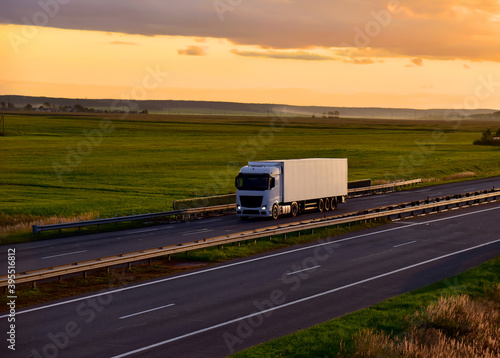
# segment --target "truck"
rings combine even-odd
[[[236,213],[240,218],[259,217],[271,217],[276,220],[280,215],[290,214],[294,217],[299,213],[310,209],[314,209],[321,212],[335,209],[339,203],[345,202],[348,192],[348,160],[344,158],[308,158],[306,159],[272,160],[250,162],[241,168],[238,175],[235,179],[236,193]]]

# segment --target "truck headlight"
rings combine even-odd
[[[237,210],[241,210],[241,205],[237,205]]]
[[[261,209],[262,211],[266,211],[267,210],[267,206],[263,205],[265,206],[262,206]]]

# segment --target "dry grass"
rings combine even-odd
[[[47,217],[39,217],[31,215],[19,215],[11,216],[0,212],[0,236],[32,232],[32,225],[47,225],[52,224],[82,221],[95,219],[98,215],[94,212],[87,212],[89,213],[84,213],[76,217],[59,217],[55,216]]]
[[[379,333],[369,329],[362,330],[355,338],[357,351],[353,356],[370,358],[387,357],[442,358],[500,358],[500,284],[488,299],[481,299],[473,300],[469,296],[463,295],[452,297],[444,297],[421,312],[417,312],[410,320],[410,326],[406,335],[401,338],[392,338],[384,333]]]
[[[468,178],[473,177],[477,175],[475,172],[467,171],[465,172],[463,172],[459,173],[444,177],[443,180],[453,180],[457,179]]]

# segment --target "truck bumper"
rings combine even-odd
[[[272,215],[271,210],[267,209],[259,208],[246,208],[239,206],[238,205],[236,212],[237,216],[242,217],[269,217]]]

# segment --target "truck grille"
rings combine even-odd
[[[248,208],[260,208],[262,204],[263,196],[240,196],[240,201],[242,206]]]

